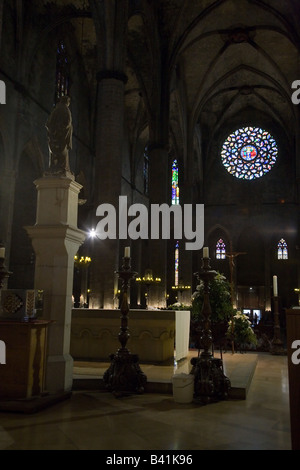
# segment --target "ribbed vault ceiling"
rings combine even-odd
[[[161,105],[163,94],[170,90],[170,117],[172,125],[171,137],[175,147],[184,149],[196,126],[200,126],[210,138],[225,125],[248,112],[251,116],[267,118],[282,130],[291,141],[295,132],[296,108],[291,101],[291,83],[300,77],[300,6],[298,0],[194,0],[130,1],[128,55],[126,63],[128,80],[126,87],[126,114],[132,136],[137,135],[145,124],[145,109],[154,121],[164,118]],[[97,71],[96,46],[96,37],[92,22],[88,1],[80,0],[70,2],[63,0],[45,1],[41,7],[43,13],[49,10],[68,14],[78,40],[78,47],[84,54],[88,77],[95,77]],[[160,81],[163,76],[167,83],[167,89],[162,88]]]

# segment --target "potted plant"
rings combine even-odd
[[[211,326],[213,341],[213,343],[218,344],[220,347],[225,346],[226,338],[226,333],[229,321],[232,317],[235,311],[232,307],[230,285],[225,276],[218,272],[214,279],[214,280],[210,282],[210,294],[209,296],[212,313],[211,314]],[[204,298],[204,285],[202,280],[200,282],[192,296],[191,319],[191,341],[198,349],[202,348],[199,342],[199,337],[202,327],[202,309]]]
[[[241,351],[242,353],[242,349],[247,347],[250,348],[257,345],[257,338],[251,326],[251,322],[247,316],[239,311],[237,311],[233,318],[229,322],[227,331],[226,335],[229,340],[234,341],[235,347]]]

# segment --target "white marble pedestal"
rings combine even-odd
[[[73,360],[70,354],[70,340],[74,259],[79,247],[85,241],[85,233],[77,228],[78,208],[78,195],[82,187],[70,177],[45,176],[35,182],[38,194],[37,214],[35,226],[26,228],[28,234],[32,240],[32,244],[36,255],[35,276],[35,289],[44,290],[44,301],[43,318],[50,321],[48,333],[48,355],[45,386],[47,391],[52,393],[71,390],[73,378]]]

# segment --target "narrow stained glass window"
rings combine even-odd
[[[147,148],[146,147],[144,154],[144,165],[143,169],[144,185],[144,193],[147,197],[149,194],[149,157],[147,152]]]
[[[287,260],[288,258],[288,249],[286,241],[283,239],[281,239],[278,244],[277,250],[278,260]]]
[[[179,187],[178,183],[179,179],[179,173],[177,160],[174,160],[172,167],[172,205],[178,205],[179,203]]]
[[[216,259],[226,259],[226,246],[223,240],[221,239],[217,241],[216,248]]]
[[[276,162],[278,154],[278,148],[275,139],[266,131],[258,127],[252,127],[248,126],[237,130],[227,137],[223,145],[221,152],[222,163],[228,172],[235,177],[239,179],[252,180],[262,177],[272,169]]]
[[[62,96],[69,95],[70,89],[70,67],[65,44],[64,41],[60,40],[57,47],[56,64],[56,80],[55,101],[55,105],[59,101]]]
[[[177,242],[175,246],[175,284],[173,285],[178,286],[179,284],[179,242]]]
[[[172,205],[179,205],[179,187],[178,183],[179,179],[179,172],[177,160],[174,160],[172,166]],[[179,284],[179,242],[177,241],[175,248],[175,284],[173,285],[178,286]]]

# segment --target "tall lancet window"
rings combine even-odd
[[[221,260],[226,259],[226,246],[223,240],[221,239],[219,239],[216,245],[216,259],[217,259]]]
[[[278,260],[287,260],[288,258],[288,247],[286,241],[283,239],[281,239],[278,244],[277,249],[277,254]]]
[[[172,170],[172,205],[178,205],[179,203],[179,172],[177,160],[175,160],[173,161]]]
[[[144,193],[147,197],[149,194],[149,159],[147,147],[146,146],[144,153],[143,175],[144,185]]]
[[[177,160],[174,160],[172,166],[172,205],[179,205],[179,184],[178,186],[179,178],[179,173],[178,164]],[[177,286],[179,285],[179,243],[177,240],[175,247],[175,267],[174,265],[175,272],[174,285]]]
[[[175,246],[175,280],[174,278],[175,284],[173,285],[178,286],[179,284],[179,242],[177,242]]]
[[[63,40],[60,40],[57,47],[56,64],[56,78],[55,101],[55,105],[59,101],[62,96],[69,95],[70,91],[70,65],[67,53],[65,44]]]

